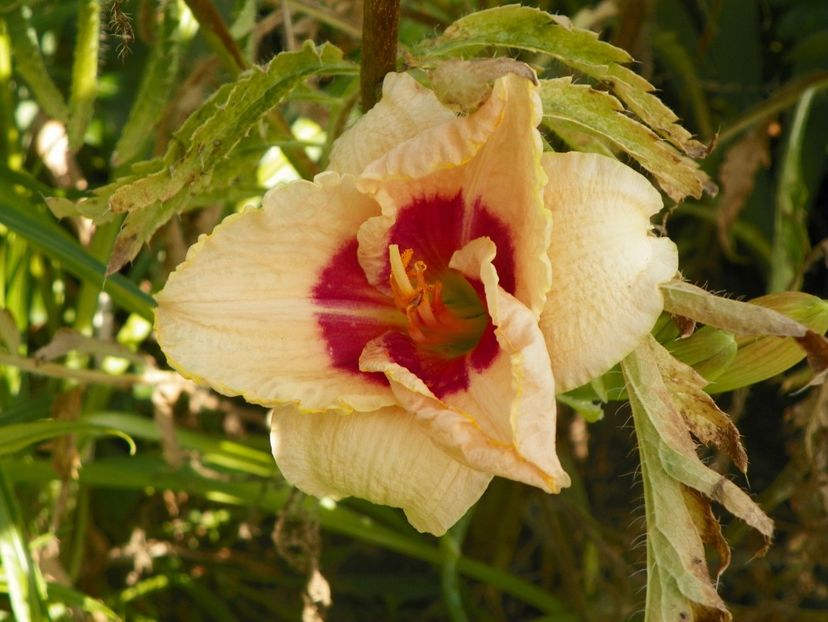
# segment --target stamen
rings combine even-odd
[[[392,282],[396,287],[404,298],[410,298],[414,296],[416,292],[409,279],[406,269],[406,264],[400,254],[399,245],[393,244],[389,246],[389,257],[392,274]],[[409,262],[410,256],[409,251],[405,251],[409,256]]]
[[[450,270],[443,271],[436,280],[427,280],[427,265],[421,259],[410,265],[414,254],[412,249],[407,249],[401,253],[398,245],[389,245],[389,262],[391,270],[389,281],[397,308],[406,315],[409,336],[423,350],[448,358],[462,355],[474,348],[487,324],[487,316],[476,292],[462,276]],[[443,298],[447,292],[451,292],[448,299]]]

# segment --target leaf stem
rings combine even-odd
[[[399,26],[400,8],[399,0],[365,0],[364,9],[361,84],[362,107],[365,113],[378,102],[379,88],[385,75],[396,68],[397,44]]]

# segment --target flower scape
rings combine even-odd
[[[556,396],[603,375],[643,342],[665,306],[660,286],[677,275],[677,249],[671,240],[653,234],[650,220],[662,207],[661,195],[644,176],[613,158],[587,153],[544,153],[538,128],[542,113],[536,80],[509,72],[493,81],[489,95],[469,114],[457,114],[407,73],[386,76],[381,101],[336,141],[328,169],[313,179],[276,186],[265,195],[262,207],[231,216],[193,247],[157,297],[156,328],[158,340],[172,367],[220,392],[272,408],[272,449],[284,478],[308,494],[336,498],[355,496],[401,509],[416,529],[441,535],[478,500],[494,475],[513,479],[555,494],[571,482],[555,454]]]

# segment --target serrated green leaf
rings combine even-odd
[[[128,118],[122,130],[112,155],[112,161],[115,166],[119,166],[141,155],[150,139],[152,130],[155,126],[170,96],[178,72],[180,56],[187,38],[181,19],[178,1],[170,1],[163,4],[163,21],[144,67],[140,85]]]
[[[3,16],[7,21],[14,60],[14,67],[30,88],[39,105],[47,115],[65,124],[69,117],[69,110],[64,98],[50,76],[38,45],[36,37],[30,26],[27,14],[28,10],[22,2],[12,6]]]
[[[626,105],[658,134],[689,155],[699,157],[706,153],[706,148],[692,138],[686,130],[676,123],[677,117],[653,94],[654,88],[650,83],[622,65],[633,60],[625,51],[597,39],[595,33],[574,27],[567,18],[552,15],[534,8],[511,5],[477,12],[458,20],[434,41],[427,42],[418,48],[417,52],[427,58],[468,54],[491,46],[522,49],[546,54],[600,82],[608,83],[614,92]]]
[[[562,16],[556,16],[537,9],[515,5],[510,5],[473,13],[458,20],[451,25],[434,41],[426,41],[419,49],[426,55],[434,57],[463,55],[469,48],[494,46],[516,48],[549,54],[564,63],[576,63],[588,66],[607,66],[613,63],[627,63],[633,60],[626,51],[599,40],[596,34],[590,31],[573,27],[569,19]]]
[[[649,337],[621,363],[627,385],[640,452],[647,524],[648,584],[645,618],[646,622],[661,622],[665,620],[699,619],[729,621],[731,617],[713,585],[705,561],[704,542],[711,530],[701,528],[697,503],[688,503],[686,489],[698,491],[707,499],[718,501],[729,511],[759,531],[769,542],[773,529],[772,522],[745,493],[728,479],[705,466],[697,455],[683,411],[707,399],[699,387],[704,382],[693,378],[693,370],[675,361],[653,338]],[[677,381],[685,394],[677,400],[675,389]]]
[[[74,55],[69,106],[69,119],[67,129],[70,147],[74,152],[81,147],[86,130],[92,117],[94,104],[97,94],[97,79],[100,32],[100,17],[101,9],[100,0],[80,0],[78,4],[77,33]]]
[[[625,114],[622,104],[613,96],[585,85],[574,85],[570,77],[551,80],[541,80],[540,90],[543,107],[544,123],[554,131],[557,123],[564,122],[565,128],[573,126],[584,132],[597,136],[608,141],[634,158],[655,177],[662,189],[674,200],[679,201],[688,195],[700,196],[709,180],[694,161],[682,155],[647,127]]]
[[[668,72],[676,81],[678,93],[682,100],[688,103],[693,112],[695,123],[702,137],[707,139],[713,136],[714,132],[710,108],[693,58],[687,48],[680,44],[675,33],[671,31],[660,31],[653,34],[652,41],[655,53],[663,65],[668,68]]]
[[[268,111],[277,106],[292,89],[308,76],[321,73],[353,73],[356,66],[343,60],[340,50],[327,44],[317,48],[310,42],[299,51],[279,53],[267,66],[247,71],[234,82],[224,87],[188,120],[177,134],[163,159],[164,168],[115,188],[108,199],[110,209],[116,213],[129,212],[123,228],[117,239],[107,270],[111,274],[132,259],[157,228],[187,206],[190,198],[210,188],[214,170],[237,146],[242,139]],[[225,114],[226,106],[233,106],[233,114]]]

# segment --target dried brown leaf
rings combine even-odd
[[[756,176],[760,168],[767,168],[771,162],[767,134],[764,125],[748,133],[726,152],[723,163],[719,171],[719,178],[723,190],[717,208],[717,226],[720,243],[727,251],[731,251],[730,229],[753,191]]]

